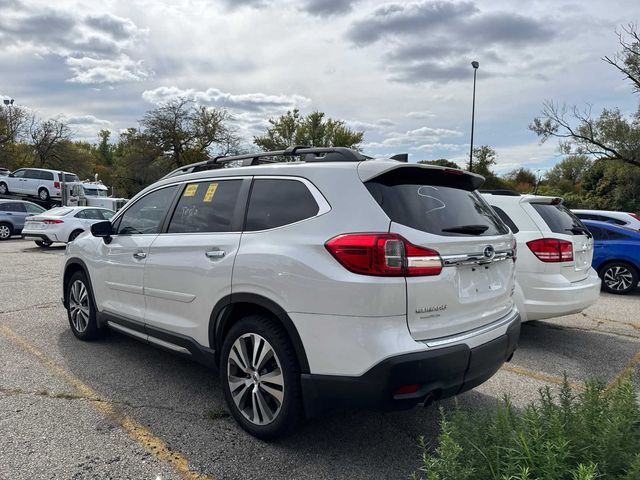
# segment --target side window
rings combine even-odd
[[[103,220],[103,216],[101,215],[99,210],[95,209],[88,209],[84,210],[85,215],[84,218],[94,220],[98,220],[102,221]]]
[[[589,226],[588,229],[592,234],[594,238],[594,240],[599,241],[607,240],[608,239],[607,232],[606,230],[599,227],[593,226]]]
[[[242,180],[219,180],[221,181],[190,183],[186,185],[169,224],[168,233],[226,232],[233,231],[240,228],[233,224],[234,215]]]
[[[319,207],[313,196],[305,184],[297,180],[279,179],[256,179],[253,184],[248,208],[245,231],[265,230],[293,223],[315,216],[319,212]]]
[[[510,217],[500,208],[493,205],[492,204],[492,208],[501,219],[511,230],[514,234],[519,232],[518,228]]]
[[[160,232],[162,222],[176,193],[177,187],[176,185],[160,189],[146,195],[138,200],[126,210],[119,220],[119,224],[117,230],[117,235],[148,234],[155,234]]]
[[[44,180],[52,181],[54,180],[54,176],[52,172],[48,172],[42,171],[38,173],[40,173],[40,178]]]
[[[25,213],[26,209],[23,203],[19,202],[9,202],[2,205],[3,209],[3,211],[17,213]]]
[[[25,173],[25,178],[34,179],[40,179],[39,171],[30,169],[27,169]]]
[[[23,205],[25,205],[28,214],[39,214],[45,211],[45,209],[37,205],[29,203],[27,203]]]
[[[76,213],[75,218],[84,219],[86,219],[87,218],[86,213],[87,210],[81,210]]]
[[[626,235],[615,231],[611,231],[606,232],[608,233],[608,239],[611,240],[622,240],[629,239],[629,236]]]
[[[114,212],[107,210],[100,210],[98,211],[101,215],[103,220],[111,220],[114,215]]]
[[[13,173],[13,177],[18,178],[25,178],[25,176],[26,170],[22,169],[23,170],[18,170],[14,172]]]

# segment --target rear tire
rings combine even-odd
[[[66,293],[68,320],[73,333],[79,340],[88,341],[103,338],[106,333],[106,328],[98,326],[97,319],[94,296],[89,282],[86,275],[83,271],[77,271],[71,277],[66,286]]]
[[[38,196],[41,201],[48,201],[50,200],[50,196],[48,190],[45,188],[40,188],[38,191]]]
[[[0,195],[5,195],[9,193],[8,187],[5,182],[0,182]]]
[[[83,230],[77,229],[79,230],[74,230],[69,236],[68,242],[71,242],[75,240],[80,234],[84,232],[84,230]]]
[[[52,244],[52,242],[51,241],[43,240],[36,240],[35,243],[38,247],[45,248],[49,248]]]
[[[8,240],[13,234],[13,229],[11,225],[11,224],[2,222],[4,223],[0,223],[0,241],[4,240]]]
[[[635,267],[625,262],[619,261],[615,261],[605,264],[600,270],[600,275],[602,279],[602,287],[606,292],[614,294],[627,294],[634,290],[638,284],[639,278],[639,274]]]
[[[294,350],[284,329],[269,316],[257,314],[245,317],[232,326],[223,343],[220,361],[220,373],[223,392],[229,410],[240,426],[252,435],[265,440],[283,436],[293,432],[302,418],[303,410],[300,380],[300,370]]]

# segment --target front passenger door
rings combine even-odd
[[[150,246],[161,229],[167,213],[177,192],[177,186],[173,185],[152,191],[128,206],[114,222],[114,233],[109,243],[101,242],[96,255],[93,283],[99,310],[142,325],[144,321],[145,302],[143,292],[143,272]]]

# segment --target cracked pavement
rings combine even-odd
[[[66,314],[59,300],[61,292],[58,279],[64,248],[39,249],[31,242],[16,240],[0,242],[0,479],[168,479],[191,478],[232,479],[272,478],[331,479],[336,478],[367,479],[406,478],[420,463],[417,437],[433,438],[437,433],[438,406],[393,413],[349,412],[309,421],[292,437],[269,444],[255,439],[240,430],[226,412],[216,372],[179,357],[115,333],[100,342],[85,343],[75,340],[68,327]],[[597,304],[580,314],[524,325],[519,348],[512,362],[485,384],[457,398],[462,408],[490,409],[506,392],[517,406],[536,399],[538,389],[548,384],[555,388],[565,372],[577,390],[589,378],[598,377],[609,383],[630,367],[640,383],[640,291],[626,297],[603,294]],[[438,403],[447,408],[452,401]]]

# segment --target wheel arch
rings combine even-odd
[[[285,310],[272,300],[257,294],[247,293],[238,293],[225,296],[215,306],[210,317],[209,328],[209,339],[210,347],[216,351],[216,356],[218,360],[225,336],[233,324],[246,315],[260,313],[268,315],[277,320],[285,330],[292,343],[302,373],[309,373],[308,361],[301,338],[293,322]]]
[[[63,276],[63,303],[66,309],[68,306],[67,289],[68,283],[74,273],[78,271],[82,271],[86,276],[90,284],[89,287],[92,293],[93,290],[91,283],[91,279],[86,265],[83,260],[76,258],[70,258],[65,264]]]
[[[598,274],[601,276],[605,268],[613,263],[623,263],[633,268],[640,277],[640,266],[634,261],[624,257],[616,257],[614,258],[604,260],[606,261],[601,262],[597,269]]]

